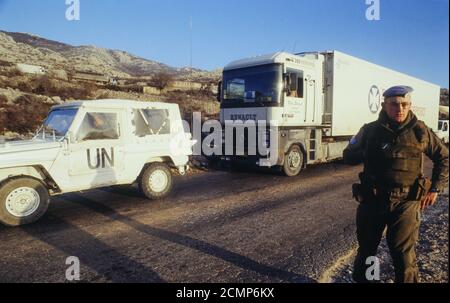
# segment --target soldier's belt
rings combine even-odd
[[[382,197],[404,197],[409,195],[412,189],[410,185],[406,187],[402,187],[386,188],[375,188],[374,191],[375,196]]]
[[[409,196],[409,195],[411,191],[411,187],[402,187],[400,188],[396,188],[392,190],[391,189],[390,196],[393,197],[398,197]]]

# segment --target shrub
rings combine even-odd
[[[17,86],[17,87],[20,91],[28,93],[32,93],[33,92],[33,88],[29,82],[20,81]]]
[[[88,99],[92,98],[93,92],[98,88],[94,83],[84,82],[70,85],[62,81],[50,79],[48,76],[40,76],[33,81],[33,87],[34,85],[33,93],[50,97],[57,96],[64,100],[71,99]]]
[[[99,99],[109,99],[111,98],[111,94],[107,91],[103,92],[96,98]]]
[[[0,130],[7,130],[24,134],[25,133],[33,132],[42,122],[45,118],[52,105],[44,103],[38,98],[31,95],[22,95],[16,99],[14,104],[3,109],[0,113]]]
[[[58,95],[59,90],[55,84],[48,76],[44,75],[43,76],[37,77],[33,82],[34,90],[33,88],[33,93],[41,95],[52,96]]]
[[[11,78],[11,77],[24,76],[22,75],[24,74],[15,67],[11,67],[13,68],[8,68],[3,70],[1,73],[1,75]]]
[[[4,66],[9,67],[14,66],[14,64],[10,62],[2,60],[0,60],[0,66]]]
[[[2,94],[1,96],[0,94],[0,107],[1,107],[7,104],[8,102],[8,97]]]

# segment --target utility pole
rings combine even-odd
[[[192,61],[193,53],[192,55],[193,47],[193,25],[192,16],[190,16],[190,75],[192,79],[192,73],[193,65]]]

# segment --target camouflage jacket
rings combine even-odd
[[[385,186],[393,187],[398,186],[410,186],[422,171],[422,159],[423,153],[433,161],[432,188],[442,190],[447,186],[448,180],[449,154],[447,148],[431,129],[426,126],[424,122],[418,120],[414,114],[410,112],[406,121],[398,127],[393,126],[386,113],[382,110],[378,120],[363,126],[356,136],[354,136],[344,151],[344,162],[353,165],[364,163],[364,173],[374,178],[376,183]]]

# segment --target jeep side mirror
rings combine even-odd
[[[67,144],[68,142],[69,144],[75,142],[75,138],[73,132],[69,131],[68,131],[66,135]]]

